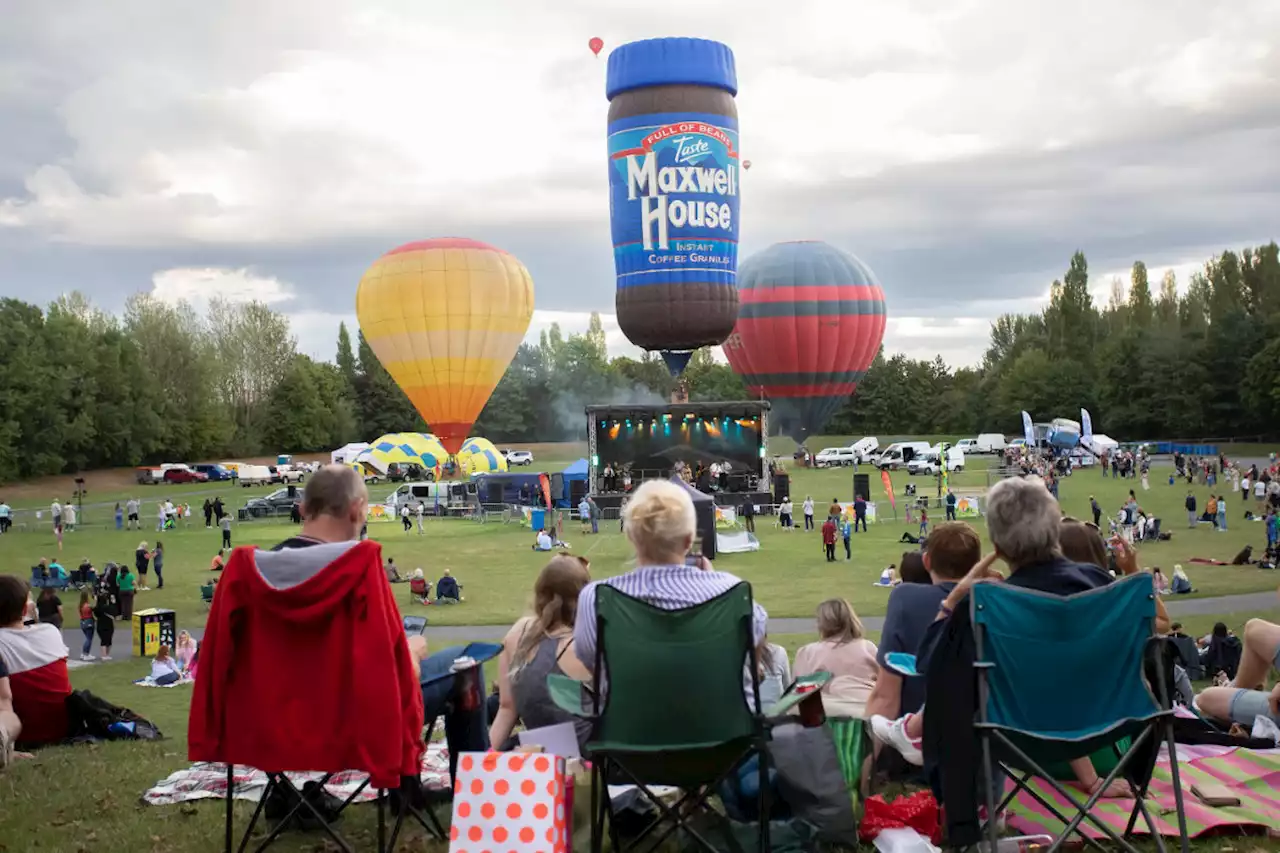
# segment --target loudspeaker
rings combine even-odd
[[[773,480],[774,489],[773,492],[773,500],[774,504],[780,504],[784,500],[790,497],[790,493],[789,474],[781,472],[774,475]]]
[[[853,492],[855,497],[860,495],[864,500],[870,500],[870,478],[868,474],[855,473],[853,479]]]

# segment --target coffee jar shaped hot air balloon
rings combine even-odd
[[[723,347],[727,359],[753,395],[766,397],[773,405],[772,419],[781,431],[799,441],[820,433],[836,410],[849,398],[875,357],[882,341],[887,317],[883,292],[872,270],[853,255],[820,241],[778,243],[744,260],[739,270],[740,313],[734,331]]]
[[[610,54],[607,67],[608,139],[611,228],[617,280],[616,307],[619,326],[629,340],[643,349],[660,352],[674,376],[681,372],[695,349],[721,343],[733,328],[739,302],[735,282],[739,225],[739,156],[735,56],[725,44],[696,38],[661,38],[624,44]]]
[[[523,264],[511,254],[481,242],[464,238],[439,238],[406,244],[381,256],[364,275],[357,290],[356,310],[361,331],[383,366],[402,389],[450,455],[457,454],[528,330],[534,303],[532,279]]]

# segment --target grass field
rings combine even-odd
[[[141,806],[138,795],[159,779],[186,765],[187,690],[141,690],[129,683],[146,672],[145,662],[129,661],[76,669],[72,682],[153,719],[169,737],[164,742],[45,750],[36,762],[20,764],[0,776],[0,851],[53,850],[171,851],[219,849],[221,803],[156,808]],[[404,534],[393,521],[370,525],[370,533],[405,572],[419,566],[433,579],[448,567],[464,582],[467,602],[457,607],[424,609],[433,624],[509,624],[526,608],[535,576],[546,558],[532,552],[527,528],[452,520],[431,521],[424,535]],[[716,565],[752,581],[757,597],[774,617],[810,617],[821,599],[847,597],[862,616],[883,614],[886,592],[870,585],[884,565],[898,561],[905,546],[898,541],[903,531],[917,531],[889,515],[854,539],[854,560],[829,564],[823,559],[818,533],[778,531],[768,517],[757,519],[760,552],[722,557]],[[1140,547],[1140,559],[1145,566],[1185,564],[1200,596],[1272,590],[1280,575],[1252,568],[1192,566],[1186,562],[1193,555],[1227,560],[1247,542],[1260,551],[1261,526],[1240,521],[1245,506],[1230,496],[1229,533],[1216,533],[1204,525],[1188,531],[1182,504],[1187,488],[1167,486],[1167,469],[1153,469],[1149,493],[1136,482],[1105,479],[1093,470],[1063,480],[1060,495],[1066,512],[1088,519],[1089,496],[1095,494],[1108,512],[1114,514],[1132,486],[1142,505],[1163,518],[1174,539]],[[221,536],[199,525],[161,535],[167,550],[165,589],[139,593],[136,608],[159,606],[177,610],[179,628],[200,626],[205,618],[198,591]],[[107,560],[130,561],[140,539],[155,545],[154,521],[144,532],[114,530],[90,512],[86,527],[67,536],[61,561],[70,568],[87,556],[100,568]],[[571,522],[564,531],[575,552],[589,555],[597,578],[627,570],[630,554],[615,524],[605,524],[599,536],[583,536]],[[50,531],[35,529],[0,537],[0,567],[23,577],[41,556],[58,556]],[[811,493],[821,516],[828,500],[851,498],[851,470],[811,471],[793,471],[793,494],[797,504]],[[144,487],[144,518],[153,518],[156,499],[189,495],[194,506],[216,491],[238,507],[252,490]],[[234,526],[235,544],[273,544],[296,530],[290,524],[242,523]],[[1249,616],[1280,619],[1280,608],[1253,612],[1182,619],[1191,634],[1204,633],[1220,618],[1238,630]],[[1197,849],[1231,851],[1280,850],[1280,842],[1250,839],[1230,839],[1196,845]],[[345,822],[360,847],[372,846],[373,810],[358,808]],[[979,461],[951,480],[957,489],[980,489],[988,481]],[[277,850],[326,850],[319,838],[291,836]],[[773,637],[792,653],[814,635],[801,632]],[[556,456],[544,447],[538,463],[567,463],[578,456],[571,447]],[[129,494],[123,487],[116,492],[94,491],[93,499],[110,503]],[[414,834],[402,849],[439,851]],[[32,494],[25,506],[47,506],[44,496]],[[893,478],[898,495],[908,478],[904,471]],[[1202,507],[1209,489],[1194,488]],[[380,500],[390,488],[373,488],[373,497]],[[883,495],[876,495],[882,513],[889,513]],[[922,493],[932,483],[917,477]],[[242,826],[249,810],[240,806]]]
[[[524,526],[429,518],[424,534],[403,532],[398,521],[371,522],[369,535],[380,541],[404,574],[420,566],[433,581],[448,567],[464,584],[466,601],[461,606],[425,609],[432,625],[508,624],[526,607],[534,579],[545,558],[531,550],[532,536]],[[876,495],[881,520],[853,538],[853,561],[826,564],[817,532],[779,530],[768,516],[756,520],[762,548],[756,553],[724,556],[717,565],[752,582],[757,597],[774,617],[809,616],[821,600],[838,595],[848,598],[861,615],[883,614],[886,591],[871,585],[884,566],[901,561],[903,532],[918,533],[918,526],[896,521],[882,493]],[[1183,503],[1186,485],[1167,486],[1168,469],[1153,468],[1150,492],[1143,492],[1138,481],[1117,481],[1088,469],[1062,481],[1059,497],[1067,513],[1088,519],[1090,496],[1096,496],[1108,513],[1116,512],[1132,487],[1143,506],[1161,517],[1173,540],[1142,545],[1139,557],[1145,566],[1185,565],[1201,597],[1274,589],[1280,576],[1257,568],[1192,566],[1186,561],[1195,556],[1228,560],[1248,542],[1260,553],[1264,542],[1260,524],[1243,522],[1244,503],[1229,495],[1229,532],[1216,533],[1207,524],[1188,531]],[[207,494],[221,493],[233,508],[263,490],[199,487],[147,487],[143,509],[144,531],[116,531],[110,521],[110,505],[98,512],[87,511],[88,523],[65,536],[61,562],[71,568],[86,556],[99,568],[109,560],[133,563],[133,551],[143,539],[153,547],[158,536],[166,547],[165,589],[139,593],[134,607],[166,607],[176,610],[180,627],[201,626],[205,617],[198,588],[209,579],[208,564],[220,545],[220,531],[205,529],[201,519],[179,530],[156,534],[154,519],[157,498],[187,499],[197,508]],[[575,553],[588,555],[597,578],[628,569],[631,552],[616,523],[605,521],[599,535],[582,535],[576,523],[566,522],[564,535]],[[0,538],[0,566],[23,577],[41,557],[58,557],[55,539],[46,524]],[[852,498],[852,469],[793,470],[792,487],[797,519],[804,495],[813,495],[821,519],[831,498]],[[233,543],[272,545],[297,529],[286,521],[239,522],[233,526]],[[981,457],[950,480],[958,491],[985,488],[988,478]],[[914,479],[920,491],[936,490],[936,482],[896,472],[893,481],[900,500],[903,484]],[[386,485],[371,488],[371,497],[380,501],[392,488]],[[1196,486],[1195,493],[1202,508],[1210,490]],[[873,492],[881,489],[873,477]]]

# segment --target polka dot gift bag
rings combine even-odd
[[[460,756],[453,805],[450,853],[570,853],[569,803],[566,788],[566,766],[564,758],[543,754],[490,752],[486,753],[466,753]]]

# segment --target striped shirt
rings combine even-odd
[[[680,565],[667,566],[643,566],[624,574],[588,584],[580,593],[574,635],[574,648],[579,660],[590,670],[594,667],[596,646],[595,591],[600,584],[606,584],[628,595],[665,610],[676,610],[700,604],[718,596],[743,581],[732,574]],[[767,634],[767,611],[758,603],[753,603],[753,641],[758,645]]]

